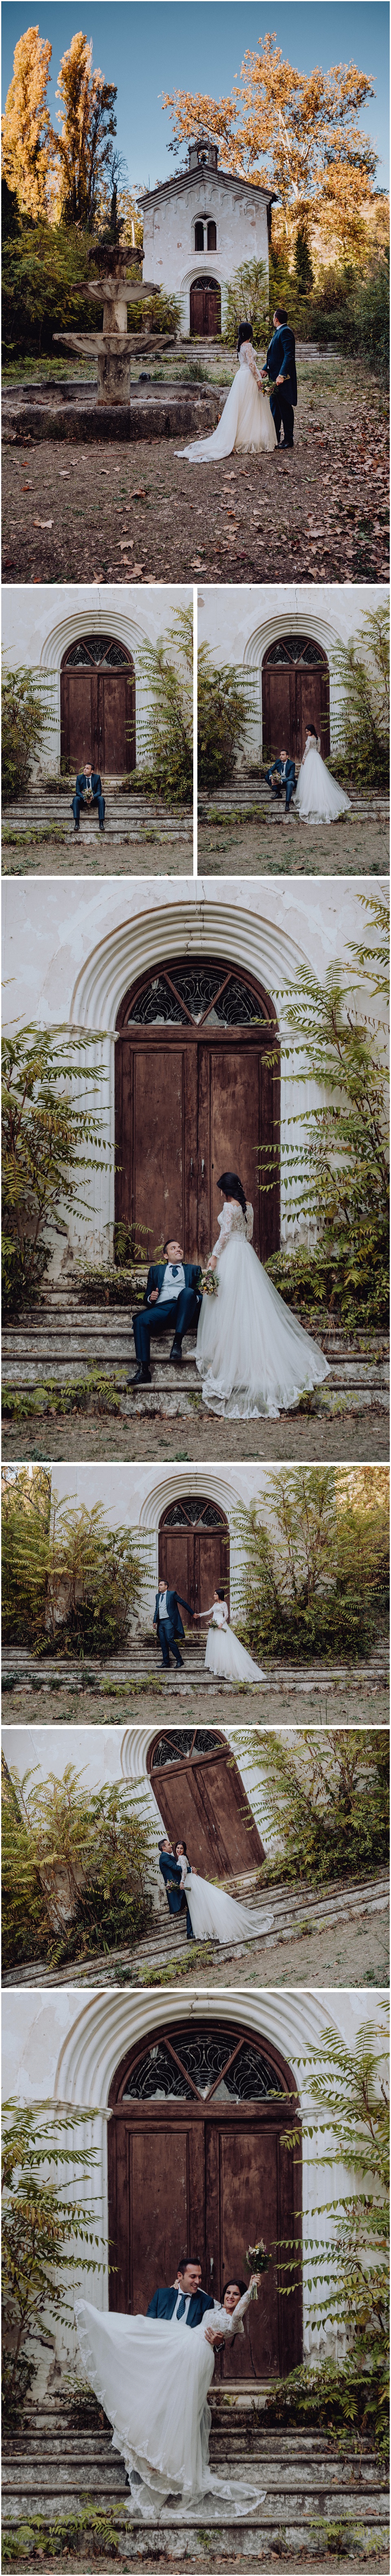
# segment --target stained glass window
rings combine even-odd
[[[232,1026],[265,1023],[267,1015],[261,999],[245,982],[224,965],[215,968],[195,959],[191,965],[173,964],[162,968],[129,1003],[127,1025],[134,1023],[145,1025],[207,1023],[209,1028],[214,1025]]]
[[[68,651],[65,661],[65,668],[86,668],[102,666],[113,669],[129,668],[130,656],[121,644],[108,637],[92,636],[80,638]]]
[[[151,2046],[127,2077],[123,2099],[194,2099],[194,2094],[206,2102],[210,2096],[217,2102],[255,2102],[284,2096],[284,2085],[264,2053],[234,2031],[187,2026]]]
[[[277,640],[270,648],[265,658],[266,667],[284,664],[290,665],[304,662],[307,667],[325,667],[325,656],[321,648],[312,640],[299,635],[291,635]]]
[[[162,1736],[153,1751],[152,1770],[166,1766],[170,1762],[176,1762],[181,1755],[186,1758],[211,1752],[221,1749],[222,1737],[205,1729],[197,1730],[175,1728],[172,1736]]]

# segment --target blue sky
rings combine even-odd
[[[254,51],[267,30],[275,32],[283,54],[304,72],[319,63],[325,70],[338,61],[354,61],[374,82],[376,94],[363,113],[362,123],[378,152],[378,185],[387,187],[389,175],[388,97],[389,93],[389,13],[387,0],[331,0],[320,6],[306,0],[273,0],[266,9],[249,0],[180,0],[81,0],[80,9],[57,0],[30,11],[13,0],[2,0],[2,106],[11,80],[15,44],[28,25],[38,23],[40,34],[52,42],[52,114],[55,119],[55,89],[60,59],[80,25],[93,43],[93,60],[117,86],[117,141],[126,161],[129,185],[153,185],[174,171],[175,163],[168,149],[171,130],[169,115],[162,113],[162,92],[177,87],[207,92],[216,97],[229,92],[238,76],[246,47]]]

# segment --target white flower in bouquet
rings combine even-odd
[[[251,2293],[252,2297],[257,2298],[257,2281],[269,2266],[270,2258],[263,2239],[259,2239],[256,2244],[248,2247],[245,2258],[246,2266],[252,2274],[257,2276]]]

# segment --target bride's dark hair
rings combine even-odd
[[[239,356],[240,346],[247,341],[253,342],[253,327],[246,321],[239,324],[237,347],[237,355]]]
[[[226,1597],[225,1588],[217,1588],[217,1596],[218,1600],[225,1601]]]
[[[222,2296],[222,2302],[224,2300],[226,2293],[230,2288],[236,2287],[239,2289],[241,2297],[245,2294],[248,2284],[238,2278],[237,2280],[228,2278],[223,2287]]]
[[[217,1184],[218,1188],[224,1190],[227,1197],[238,1201],[242,1209],[243,1214],[246,1215],[246,1200],[244,1191],[239,1176],[226,1170],[220,1177]]]
[[[306,732],[313,736],[316,743],[318,738],[317,735],[317,731],[316,727],[311,724],[306,727]]]

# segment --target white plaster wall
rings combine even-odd
[[[228,661],[253,676],[254,710],[238,765],[243,765],[251,753],[256,758],[262,754],[262,669],[265,656],[272,642],[290,632],[304,632],[326,651],[330,674],[330,729],[331,751],[338,731],[338,713],[341,696],[341,682],[335,667],[335,652],[341,642],[346,645],[352,636],[358,638],[365,616],[389,604],[386,586],[352,585],[284,585],[277,582],[272,586],[214,587],[198,592],[198,641],[207,645],[213,661],[219,666]]]
[[[169,2015],[170,2026],[194,2019],[207,2025],[215,2018],[216,2004],[213,1992],[196,1994],[187,1999],[163,1992],[132,1996],[91,1990],[81,2002],[67,1989],[48,1994],[6,1992],[3,1998],[3,2093],[26,2105],[51,2100],[91,2110],[91,2134],[98,2156],[86,2177],[86,2199],[94,2195],[105,2241],[107,2236],[107,2160],[106,2145],[109,2089],[115,2070],[126,2049],[150,2033],[164,2030]],[[366,2015],[367,1998],[358,1993],[264,1992],[237,1991],[218,1993],[218,2018],[251,2035],[258,2034],[280,2049],[294,2076],[304,2116],[313,2115],[314,2141],[306,2143],[303,2159],[303,2196],[304,2234],[320,2240],[328,2228],[317,2207],[323,2196],[328,2200],[343,2187],[343,2170],[337,2160],[323,2175],[315,2165],[318,2114],[311,2102],[310,2079],[302,2060],[315,2048],[319,2053],[328,2024],[351,2046]],[[104,2269],[88,2283],[88,2295],[99,2310],[108,2309],[107,2273]],[[311,2329],[306,2296],[304,2303],[304,2347],[306,2354],[332,2342]],[[60,2327],[56,2336],[58,2359],[75,2359],[74,2333]],[[383,2019],[381,1997],[371,1995],[369,2019],[381,2031]],[[88,2132],[79,2132],[88,2158]],[[80,2195],[80,2179],[75,2171],[75,2189]],[[80,2286],[86,2295],[84,2276]]]
[[[148,1752],[159,1729],[158,1715],[154,1726],[104,1727],[63,1726],[50,1728],[5,1726],[2,1733],[3,1750],[7,1764],[21,1786],[27,1772],[35,1774],[35,1784],[47,1782],[49,1771],[62,1780],[68,1763],[72,1764],[91,1794],[103,1786],[123,1781],[133,1785],[141,1818],[153,1827],[155,1837],[148,1874],[159,1906],[158,1839],[162,1831],[161,1815],[148,1768]],[[212,1730],[229,1743],[267,1855],[272,1856],[278,1846],[270,1825],[267,1780],[262,1775],[262,1751],[260,1747],[260,1770],[246,1751],[245,1729],[218,1726]],[[285,1730],[283,1739],[294,1742],[294,1730]]]
[[[144,729],[151,701],[148,686],[140,663],[145,644],[154,646],[161,635],[165,636],[167,648],[172,646],[171,630],[176,610],[192,604],[193,590],[174,586],[141,589],[120,585],[94,583],[77,587],[40,584],[37,593],[17,587],[4,590],[2,608],[2,645],[4,662],[9,670],[23,663],[51,678],[51,698],[45,701],[52,711],[52,721],[33,767],[34,776],[57,769],[60,762],[60,672],[63,656],[70,645],[88,633],[109,634],[113,640],[125,644],[134,659],[136,682],[136,761],[146,760]]]
[[[149,1532],[150,1554],[150,1573],[143,1583],[141,1616],[143,1624],[152,1619],[158,1578],[158,1545],[160,1520],[164,1510],[181,1495],[206,1495],[227,1514],[230,1536],[231,1609],[234,1617],[236,1580],[241,1562],[241,1552],[234,1525],[236,1513],[242,1503],[249,1507],[253,1497],[267,1503],[268,1474],[251,1465],[194,1467],[186,1461],[179,1477],[175,1464],[148,1469],[130,1465],[99,1468],[97,1462],[77,1465],[71,1472],[66,1466],[56,1466],[52,1476],[52,1500],[56,1495],[60,1504],[67,1497],[89,1509],[100,1504],[110,1527],[124,1522],[140,1532],[141,1549],[143,1534]]]
[[[211,170],[200,168],[185,185],[155,192],[143,200],[144,275],[165,292],[180,297],[180,326],[182,338],[190,333],[190,286],[201,275],[212,277],[220,284],[222,296],[222,327],[224,331],[227,299],[225,290],[242,264],[253,259],[263,262],[268,273],[267,198],[259,189],[237,178],[227,185],[227,174],[223,177]],[[216,224],[217,250],[200,252],[194,248],[195,223],[200,220],[207,225],[208,218]]]
[[[197,879],[178,882],[174,899],[169,885],[111,882],[91,885],[88,880],[66,882],[26,880],[6,882],[3,892],[4,1027],[22,1026],[34,1019],[41,1027],[71,1026],[91,1032],[91,1054],[96,1041],[97,1091],[95,1099],[112,1158],[110,1169],[86,1177],[85,1195],[90,1213],[72,1216],[68,1238],[73,1251],[81,1244],[89,1257],[108,1258],[114,1218],[114,1034],[117,1010],[124,992],[137,973],[177,954],[223,957],[256,974],[274,999],[283,1040],[288,1025],[283,993],[307,960],[322,982],[332,961],[345,955],[351,942],[360,940],[366,920],[361,897],[373,893],[372,879],[356,885],[343,880],[253,881],[243,897],[243,880],[232,881],[229,888]],[[281,1116],[283,1145],[292,1108],[309,1106],[310,1085],[298,1095],[283,1065]],[[282,1240],[288,1230],[282,1213]]]

